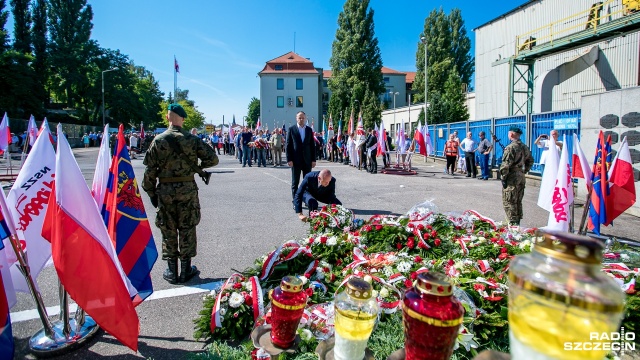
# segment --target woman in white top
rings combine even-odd
[[[537,146],[539,148],[543,149],[540,159],[541,175],[544,173],[544,170],[547,156],[549,152],[549,148],[552,143],[555,143],[558,152],[561,152],[563,146],[562,142],[558,141],[558,134],[557,130],[550,131],[551,139],[545,134],[540,135],[534,142]]]

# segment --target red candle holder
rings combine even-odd
[[[299,278],[292,276],[285,276],[282,280],[280,286],[275,289],[270,295],[272,308],[271,313],[271,323],[272,327],[270,336],[273,344],[279,348],[286,349],[294,345],[298,325],[303,314],[307,301],[307,294],[302,290],[303,284]]]
[[[453,287],[444,274],[435,272],[418,274],[417,283],[415,287],[406,291],[403,301],[403,316],[405,340],[405,360],[446,360],[450,359],[463,319],[464,309],[460,302],[452,294]]]

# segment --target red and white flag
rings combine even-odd
[[[0,276],[2,280],[0,286],[4,286],[4,295],[6,295],[7,303],[9,309],[17,303],[17,298],[12,279],[12,277],[8,260],[10,253],[15,259],[15,254],[12,248],[9,238],[5,238],[3,243],[3,239],[0,238]],[[0,207],[1,211],[0,216],[0,237],[3,237],[11,235],[15,235],[15,232],[12,219],[7,207],[4,191],[0,191]],[[0,322],[0,333],[2,333],[2,328],[5,324]],[[3,296],[2,289],[0,289],[0,296]]]
[[[111,153],[109,145],[109,124],[105,124],[104,131],[99,152],[91,190],[92,195],[97,205],[98,209],[102,210],[107,190],[107,185],[111,163]]]
[[[32,146],[34,145],[37,138],[38,132],[37,123],[36,125],[35,119],[33,115],[31,115],[30,119],[29,119],[27,131],[29,141],[29,145]]]
[[[352,109],[348,126],[348,132],[349,130],[348,137],[349,135],[350,137],[354,130],[353,128],[354,118],[354,110]]]
[[[145,136],[145,131],[143,126],[143,122],[141,122],[140,131],[140,139],[145,139],[146,135]],[[106,132],[103,133],[103,139],[106,135],[108,138],[108,133]]]
[[[630,153],[626,136],[622,142],[616,157],[609,173],[609,195],[606,200],[606,221],[604,225],[612,224],[613,220],[619,216],[636,202],[636,195],[634,181],[634,175]]]
[[[381,121],[380,127],[379,130],[377,137],[377,141],[378,145],[377,150],[377,155],[375,156],[381,156],[387,152],[386,145],[386,134],[384,125],[384,121]]]
[[[549,146],[547,152],[546,161],[540,187],[539,196],[537,203],[537,205],[551,213],[553,212],[553,194],[558,176],[557,170],[558,172],[559,156],[557,147],[553,141],[554,140],[546,140]]]
[[[179,73],[180,71],[179,65],[175,56],[174,57],[174,69],[176,73]]]
[[[7,204],[12,217],[15,221],[14,225],[18,237],[28,258],[32,279],[37,279],[38,275],[46,266],[50,265],[51,251],[50,243],[41,236],[41,231],[48,205],[48,201],[53,187],[55,176],[55,150],[48,140],[48,128],[44,128],[44,137],[38,137],[32,149],[7,196]],[[15,255],[9,257],[14,286],[17,291],[29,293],[29,289],[25,280],[17,266]]]
[[[571,180],[571,171],[568,159],[568,153],[567,146],[563,146],[563,149],[560,158],[557,171],[557,176],[552,196],[552,210],[549,214],[548,223],[545,229],[568,232],[569,228],[570,212],[570,207],[574,199],[573,188]],[[566,144],[566,136],[563,136],[563,144]],[[545,167],[545,173],[549,170]]]
[[[403,120],[402,120],[398,131],[396,140],[396,144],[398,147],[398,153],[402,154],[406,153],[406,142],[404,128],[404,124]]]
[[[419,126],[416,128],[414,136],[414,140],[419,144],[419,150],[421,155],[426,156],[427,156],[427,153],[425,140],[424,136],[421,131],[422,127],[420,123]]]
[[[255,130],[257,131],[261,129],[261,122],[260,117],[258,117]]]
[[[578,138],[577,134],[573,133],[573,138],[572,165],[572,173],[574,178],[582,178],[586,180],[587,190],[591,184],[592,172],[591,168],[588,163],[587,159],[584,153],[581,148]]]
[[[45,222],[42,230],[43,236],[51,241],[54,265],[61,283],[69,294],[96,322],[103,329],[132,350],[137,351],[139,330],[139,320],[131,299],[136,295],[136,291],[128,280],[117,258],[116,253],[102,218],[60,125],[58,125],[58,142],[56,158],[56,183],[49,201]]]
[[[38,138],[42,132],[46,129],[48,134],[49,134],[49,139],[51,144],[55,144],[55,142],[52,134],[51,134],[47,119],[46,117],[45,117],[42,123],[38,132]]]
[[[12,142],[10,129],[9,124],[9,120],[6,111],[0,124],[0,150],[5,151],[9,148],[9,146]]]
[[[433,153],[433,147],[431,139],[428,125],[425,124],[425,125],[422,132],[425,138],[425,143],[426,151],[428,155],[432,155]]]

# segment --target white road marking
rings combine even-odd
[[[175,297],[195,294],[209,292],[214,289],[218,289],[223,283],[223,281],[218,281],[192,286],[187,286],[155,291],[144,302],[155,300]],[[11,323],[15,323],[37,319],[40,319],[36,308],[35,309],[13,312],[10,315],[11,319]],[[49,306],[51,307],[46,307],[47,313],[51,316],[57,315],[60,311],[60,306]],[[73,303],[69,307],[69,312],[74,313],[77,309],[77,304]]]
[[[263,172],[263,174],[267,175],[276,179],[286,184],[291,184],[290,182],[277,177],[277,176],[271,174],[266,172]]]

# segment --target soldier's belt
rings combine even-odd
[[[186,182],[190,182],[194,181],[194,177],[192,176],[186,176],[182,177],[173,177],[159,178],[159,183],[169,183]]]

